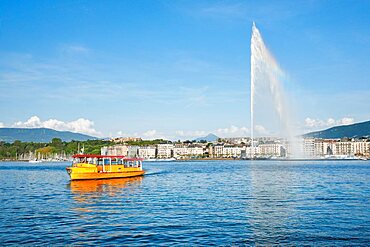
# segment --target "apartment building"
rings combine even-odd
[[[155,159],[156,157],[156,150],[157,150],[155,146],[141,146],[143,147],[139,147],[138,154],[139,157],[145,159]]]
[[[162,159],[172,158],[173,157],[173,153],[174,145],[172,144],[158,144],[157,147],[157,158]]]

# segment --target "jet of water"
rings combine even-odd
[[[283,79],[287,77],[267,48],[263,40],[261,35],[254,22],[253,21],[251,43],[251,97],[250,108],[251,117],[250,115],[251,123],[251,157],[254,157],[254,141],[255,113],[255,96],[258,85],[267,83],[275,109],[282,127],[283,137],[287,138],[291,146],[291,150],[290,151],[293,156],[300,156],[300,149],[295,137],[294,130],[285,99],[282,83]]]

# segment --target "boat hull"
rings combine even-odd
[[[145,171],[139,171],[119,172],[99,172],[83,173],[69,172],[68,167],[67,170],[71,180],[87,180],[104,179],[108,179],[123,178],[140,176],[144,175]]]

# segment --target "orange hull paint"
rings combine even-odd
[[[122,178],[133,177],[140,176],[144,175],[145,171],[132,171],[130,172],[103,172],[95,173],[97,172],[91,173],[69,173],[71,180],[84,180],[99,179],[103,179]]]

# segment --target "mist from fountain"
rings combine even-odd
[[[296,132],[292,122],[288,107],[286,102],[282,83],[286,78],[284,71],[279,66],[275,59],[266,47],[261,35],[254,22],[253,21],[251,43],[251,97],[250,108],[251,117],[250,115],[251,123],[251,157],[254,157],[254,139],[255,117],[255,100],[256,92],[259,88],[263,88],[262,84],[269,89],[269,94],[266,92],[258,92],[270,97],[273,103],[273,107],[277,114],[281,125],[280,135],[288,140],[290,147],[290,151],[291,157],[302,157],[303,152],[300,148],[299,140],[296,136]]]

